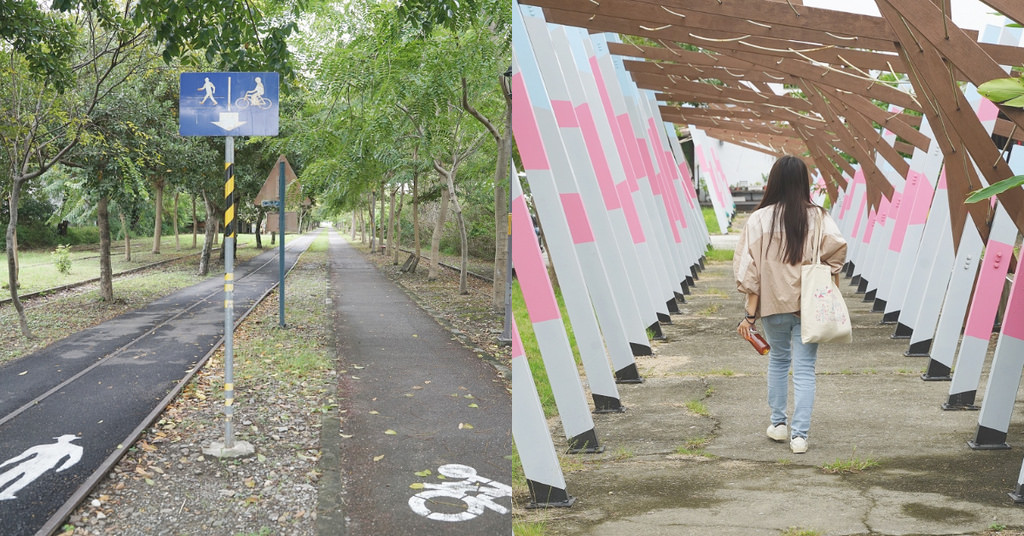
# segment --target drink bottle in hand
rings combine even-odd
[[[770,346],[762,335],[752,327],[749,329],[749,336],[746,337],[756,351],[761,355],[767,355],[770,350]]]

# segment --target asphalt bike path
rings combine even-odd
[[[319,533],[355,536],[386,535],[511,535],[512,527],[510,477],[514,466],[506,457],[514,453],[511,434],[511,397],[497,369],[461,342],[334,232],[330,233],[331,282],[338,361],[341,428],[332,445],[325,443],[324,460],[337,460],[334,466],[321,467],[325,472],[340,471],[340,490],[319,489],[321,506],[336,492],[338,509],[319,509],[331,519],[320,519]]]
[[[0,533],[6,536],[20,536],[52,531],[110,468],[222,342],[224,327],[223,278],[214,277],[96,326],[74,334],[0,368]],[[236,325],[279,281],[276,247],[234,268],[234,316]],[[313,240],[313,235],[298,237],[286,246],[285,263],[289,270]]]

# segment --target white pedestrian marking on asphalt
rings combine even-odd
[[[446,464],[438,468],[438,472],[445,477],[463,479],[457,482],[427,483],[422,484],[424,489],[409,499],[409,506],[414,512],[431,520],[454,522],[470,520],[484,513],[485,509],[490,509],[500,514],[507,514],[510,510],[502,505],[495,503],[494,499],[512,496],[511,486],[478,475],[474,468],[459,464]],[[462,509],[462,511],[451,513],[434,511],[430,508],[442,505],[447,506],[451,509]],[[449,501],[436,501],[441,498],[454,499],[463,503],[456,505]]]
[[[66,434],[55,438],[57,443],[38,445],[27,449],[23,453],[0,464],[0,468],[15,464],[0,476],[0,500],[10,500],[16,498],[15,493],[21,490],[51,469],[60,472],[73,466],[82,458],[83,447],[70,443],[79,438],[74,435]]]

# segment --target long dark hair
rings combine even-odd
[[[816,205],[811,201],[809,175],[806,165],[800,158],[786,154],[777,160],[770,171],[763,197],[757,209],[777,205],[771,224],[769,236],[769,246],[775,233],[777,225],[781,225],[783,233],[783,260],[790,265],[802,264],[804,244],[809,229],[808,208]]]

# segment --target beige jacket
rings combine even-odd
[[[747,294],[757,294],[759,298],[758,317],[782,313],[798,313],[800,309],[801,267],[787,264],[782,259],[783,245],[781,224],[776,226],[776,235],[769,246],[768,237],[775,209],[774,205],[757,210],[752,213],[740,235],[735,252],[733,267],[738,291]],[[824,224],[820,250],[821,262],[830,266],[833,274],[837,274],[845,262],[847,244],[833,219],[819,207],[809,209],[810,225],[804,247],[804,265],[812,262],[813,242],[820,213]]]

